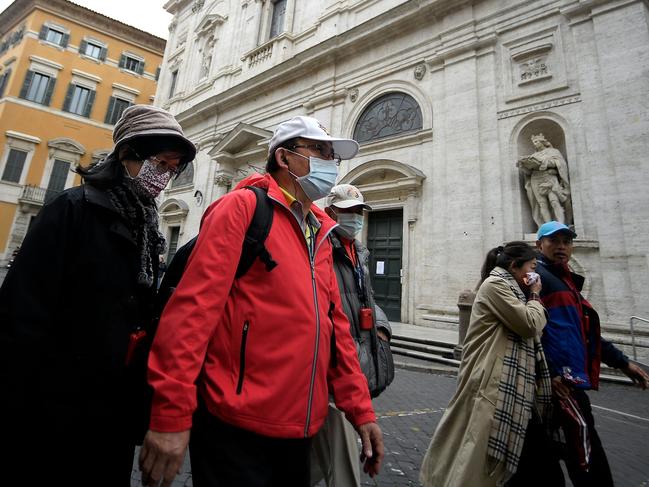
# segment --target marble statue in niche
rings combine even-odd
[[[548,221],[555,220],[568,224],[572,223],[570,188],[567,163],[560,151],[552,146],[542,133],[530,137],[536,151],[517,160],[517,166],[523,174],[525,183],[525,189],[532,211],[532,216],[535,222],[539,226]]]

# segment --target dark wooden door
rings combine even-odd
[[[390,321],[401,321],[401,290],[403,214],[402,210],[374,211],[369,214],[367,241],[371,255],[370,260],[370,271],[377,304],[384,310]]]

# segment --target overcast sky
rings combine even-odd
[[[172,17],[169,13],[165,11],[162,7],[168,0],[76,0],[73,2],[112,18],[165,39],[168,37],[168,26],[171,21]],[[14,0],[0,0],[0,12],[4,11]]]

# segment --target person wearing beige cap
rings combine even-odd
[[[166,241],[159,231],[155,197],[194,156],[196,150],[170,112],[150,106],[136,105],[126,109],[113,130],[114,149],[103,161],[76,169],[85,184],[49,196],[30,228],[0,290],[0,382],[4,391],[0,409],[4,420],[3,439],[8,447],[3,455],[5,485],[45,485],[60,483],[69,486],[129,486],[135,447],[146,431],[148,413],[146,363],[159,260]]]
[[[310,443],[327,417],[329,392],[361,436],[365,470],[372,477],[379,473],[383,455],[382,436],[342,306],[332,263],[330,235],[336,223],[312,202],[327,196],[335,183],[339,160],[353,157],[359,149],[355,140],[331,137],[318,120],[300,115],[278,125],[270,142],[266,175],[253,174],[206,209],[197,241],[179,282],[162,315],[149,359],[149,381],[154,389],[150,427],[139,458],[145,484],[170,486],[182,463],[189,443],[193,486],[273,486],[310,487]],[[244,242],[262,196],[272,203],[272,222],[263,243],[266,251],[241,275],[236,274]],[[262,255],[272,255],[273,266],[263,262]]]
[[[369,250],[356,238],[361,234],[366,211],[371,209],[358,188],[350,184],[341,184],[333,187],[327,198],[326,213],[339,224],[330,235],[332,246],[333,263],[344,311],[350,323],[350,332],[355,343],[362,371],[366,378],[371,397],[377,397],[390,383],[394,376],[394,366],[389,344],[391,328],[384,312],[374,301],[369,266]],[[313,440],[312,449],[311,484],[314,485],[324,478],[328,487],[343,486],[360,486],[360,473],[356,432],[342,412],[330,403],[327,419],[323,427]]]

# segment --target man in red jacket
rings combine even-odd
[[[149,360],[149,380],[154,389],[151,423],[139,458],[145,484],[170,486],[182,462],[191,434],[190,453],[194,486],[309,485],[309,442],[322,425],[327,414],[329,390],[333,393],[336,403],[361,435],[366,472],[373,476],[378,473],[383,456],[383,442],[350,333],[350,326],[342,308],[332,261],[332,250],[328,236],[336,224],[311,202],[326,196],[334,185],[340,160],[354,157],[358,150],[356,141],[331,137],[317,120],[309,117],[296,117],[278,126],[270,142],[266,176],[254,175],[239,184],[263,187],[274,204],[273,221],[265,245],[277,266],[269,272],[258,259],[244,276],[234,278],[245,235],[255,210],[257,196],[245,188],[231,192],[211,205],[203,217],[200,234],[179,285],[168,303],[161,318]]]

